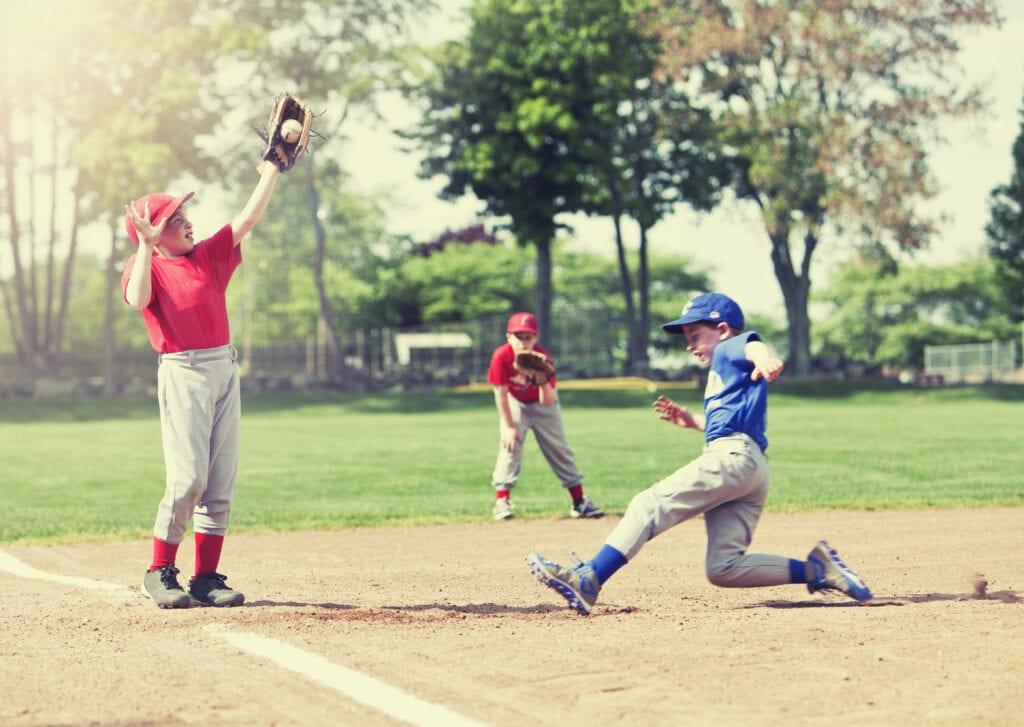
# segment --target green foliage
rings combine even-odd
[[[422,323],[468,321],[491,315],[501,315],[527,307],[532,276],[528,276],[529,266],[521,251],[505,245],[476,244],[472,245],[449,245],[443,250],[428,257],[413,256],[406,259],[400,270],[406,284],[418,292],[418,301],[422,314]]]
[[[313,272],[317,251],[316,228],[310,223],[307,189],[287,178],[279,183],[267,212],[244,245],[245,261],[229,291],[229,310],[234,312],[232,327],[241,334],[243,325],[252,325],[257,342],[299,341],[316,332],[320,310]],[[319,221],[329,239],[323,251],[323,276],[330,308],[340,328],[351,329],[392,324],[382,313],[383,283],[410,245],[409,241],[386,232],[387,218],[377,198],[348,191],[347,176],[337,164],[325,163],[320,169]]]
[[[339,394],[246,397],[238,495],[232,515],[232,533],[490,520],[490,477],[498,442],[491,393],[438,392],[367,396]],[[830,385],[826,392],[778,386],[772,396],[769,435],[774,487],[767,507],[773,511],[843,508],[967,507],[1020,504],[1019,485],[1006,475],[1024,467],[1017,440],[1021,387],[995,387],[940,390],[868,390]],[[4,486],[0,492],[0,543],[146,538],[164,482],[157,405],[149,400],[52,401],[15,400],[0,408],[0,458],[5,464]],[[561,394],[568,435],[593,497],[611,514],[622,513],[633,495],[699,454],[702,436],[661,423],[649,408],[652,395],[644,391],[566,391]],[[531,439],[528,443],[516,501],[521,519],[567,517],[567,497]],[[660,391],[689,406],[699,406],[699,390],[666,388]],[[950,427],[950,421],[984,421],[985,427]]]
[[[771,242],[771,262],[787,307],[790,360],[798,374],[810,371],[809,270],[824,233],[835,232],[849,243],[880,243],[900,250],[926,246],[935,226],[918,203],[935,192],[924,150],[941,118],[980,111],[980,90],[963,84],[957,61],[959,30],[998,24],[999,16],[991,0],[924,3],[907,0],[821,3],[817,0],[784,2],[697,0],[681,3],[670,0],[650,0],[655,26],[663,33],[667,48],[662,64],[677,77],[699,86],[719,126],[723,148],[731,148],[737,166],[736,193],[756,204]]]
[[[831,311],[816,328],[821,354],[883,366],[921,369],[923,365],[925,345],[1004,340],[1012,327],[1000,310],[1001,293],[996,282],[995,267],[989,259],[975,259],[944,266],[916,265],[887,271],[881,266],[858,261],[842,265],[832,277],[828,288],[817,295],[816,300],[831,304]]]
[[[1021,111],[1021,129],[1012,147],[1013,171],[1010,183],[996,187],[990,195],[990,220],[985,229],[991,242],[988,254],[997,262],[996,274],[1005,299],[1005,311],[1013,321],[1019,323],[1024,321],[1024,107]]]
[[[421,175],[446,177],[443,194],[454,199],[472,190],[494,217],[507,218],[520,243],[537,246],[537,299],[533,306],[544,332],[553,302],[551,248],[561,214],[579,212],[641,215],[651,225],[670,205],[662,199],[649,203],[642,192],[668,186],[654,149],[679,148],[676,135],[666,134],[655,142],[638,84],[648,83],[657,57],[657,43],[639,34],[636,14],[619,0],[561,0],[509,2],[492,0],[473,4],[470,13],[472,26],[467,39],[447,44],[437,51],[437,75],[415,90],[428,107],[423,120],[411,134],[427,152]],[[641,169],[645,158],[650,172],[628,183],[625,178]]]

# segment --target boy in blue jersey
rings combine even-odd
[[[867,586],[824,540],[817,543],[805,560],[747,552],[769,492],[770,471],[765,456],[768,383],[777,379],[784,366],[754,331],[744,331],[744,315],[733,299],[719,293],[705,293],[688,302],[678,319],[662,326],[667,332],[684,335],[688,351],[710,369],[704,396],[704,416],[698,415],[662,396],[653,403],[662,420],[705,433],[705,445],[701,456],[632,499],[623,517],[594,558],[567,568],[534,553],[528,559],[532,571],[541,583],[558,592],[581,615],[589,615],[602,585],[641,550],[647,541],[676,525],[703,513],[708,537],[706,572],[711,583],[724,587],[762,587],[795,583],[806,584],[808,591],[837,590],[863,602],[873,598]]]

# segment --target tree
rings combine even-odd
[[[359,373],[347,367],[340,352],[345,348],[342,332],[356,322],[344,318],[331,300],[337,298],[328,281],[329,248],[345,240],[344,218],[335,216],[333,226],[327,228],[326,194],[322,179],[345,137],[346,124],[356,112],[379,118],[376,105],[382,94],[408,82],[405,77],[417,57],[415,42],[410,41],[412,21],[425,11],[435,7],[433,0],[314,0],[300,4],[301,13],[290,3],[252,3],[247,0],[228,0],[229,9],[265,31],[266,36],[256,43],[253,55],[254,77],[265,79],[261,85],[251,84],[236,91],[247,102],[254,94],[269,97],[284,88],[291,88],[314,108],[326,109],[312,125],[321,135],[311,141],[312,153],[304,156],[289,174],[297,176],[304,189],[304,219],[298,226],[312,232],[315,252],[309,262],[321,322],[334,355],[336,379],[344,385],[360,386]],[[280,244],[288,245],[286,236]]]
[[[442,197],[457,198],[469,191],[485,203],[487,214],[506,221],[519,243],[536,249],[537,273],[535,310],[543,337],[549,332],[552,297],[552,246],[562,225],[558,216],[583,210],[584,186],[600,140],[595,130],[615,93],[601,81],[613,84],[620,76],[602,76],[616,60],[607,50],[608,29],[596,30],[599,20],[611,25],[618,16],[607,17],[608,8],[617,5],[606,0],[482,0],[470,9],[471,28],[466,39],[443,44],[436,52],[437,74],[419,86],[414,94],[427,105],[422,122],[409,135],[428,152],[421,171],[423,177],[445,176]]]
[[[704,100],[715,115],[724,142],[732,147],[741,173],[734,186],[738,196],[757,205],[770,242],[772,267],[781,289],[788,317],[790,366],[798,375],[810,372],[810,322],[808,311],[811,260],[824,235],[910,251],[925,246],[935,230],[935,221],[924,215],[916,203],[935,194],[924,146],[939,136],[934,124],[944,116],[969,114],[983,107],[978,89],[959,82],[957,31],[1000,23],[993,0],[871,0],[855,3],[844,0],[769,2],[762,0],[651,0],[653,19],[665,40],[664,71],[702,88]]]
[[[216,98],[202,104],[200,79],[210,75],[234,27],[198,13],[194,2],[172,7],[154,0],[136,2],[89,0],[69,4],[47,0],[16,6],[4,24],[0,53],[0,138],[3,172],[0,182],[0,217],[10,255],[0,286],[5,314],[19,360],[29,376],[58,373],[81,230],[95,221],[117,228],[128,196],[162,186],[188,168],[200,179],[216,171],[197,140],[214,128]],[[132,40],[146,38],[142,46]]]
[[[815,300],[830,304],[832,309],[820,324],[820,355],[848,361],[856,361],[880,367],[923,368],[925,345],[1001,340],[1010,324],[999,308],[1000,295],[994,263],[986,257],[943,266],[921,265],[897,267],[877,258],[872,260],[863,257],[842,265],[833,276],[828,287],[815,296]]]
[[[416,294],[422,323],[468,321],[487,316],[506,316],[512,311],[528,307],[532,266],[515,247],[506,245],[472,244],[468,245],[447,245],[444,250],[425,257],[419,255],[408,258],[401,266],[400,273],[405,282]]]
[[[629,342],[624,366],[625,372],[646,375],[650,337],[650,277],[647,233],[680,202],[699,210],[709,210],[716,204],[729,172],[727,158],[718,148],[709,112],[693,105],[685,88],[668,75],[654,76],[663,47],[660,38],[649,29],[639,8],[644,4],[633,0],[609,0],[587,4],[585,26],[590,43],[581,46],[595,99],[592,118],[587,125],[588,142],[583,150],[587,158],[583,212],[610,217],[614,225],[617,260]],[[635,279],[623,237],[622,218],[633,219],[639,231]]]
[[[990,241],[989,254],[997,262],[996,273],[1006,301],[1005,309],[1011,320],[1016,323],[1024,322],[1024,107],[1021,111],[1021,128],[1012,148],[1014,167],[1010,183],[994,188],[990,196],[990,220],[985,229]]]

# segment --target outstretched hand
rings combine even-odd
[[[754,361],[755,366],[750,376],[751,380],[756,381],[762,377],[769,382],[773,382],[781,373],[784,367],[783,361],[779,358],[774,356],[770,356],[762,360]]]
[[[694,416],[686,407],[679,405],[670,399],[664,396],[659,396],[653,404],[654,410],[660,414],[660,418],[681,427],[700,430],[703,428]]]
[[[159,224],[154,226],[150,221],[150,212],[149,201],[146,202],[144,210],[141,215],[137,209],[134,201],[126,205],[126,210],[131,217],[134,226],[139,236],[140,243],[152,248],[156,246],[167,223],[167,219],[162,220]]]

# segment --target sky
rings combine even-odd
[[[998,31],[976,32],[964,38],[960,61],[971,81],[982,83],[992,103],[985,118],[947,123],[943,129],[949,143],[944,147],[929,150],[932,168],[941,188],[939,196],[930,203],[950,217],[927,252],[915,259],[946,265],[985,249],[984,227],[988,220],[988,195],[995,186],[1009,182],[1012,172],[1011,147],[1020,131],[1024,76],[1024,2],[1012,0],[1003,3],[1004,26]],[[785,322],[781,293],[771,268],[769,243],[758,215],[751,205],[734,203],[701,215],[683,209],[651,230],[650,238],[654,251],[687,255],[710,269],[716,287],[736,298],[747,311],[761,313]],[[471,196],[452,205],[435,197],[442,184],[416,178],[417,159],[399,152],[399,142],[384,129],[360,128],[346,152],[344,162],[356,175],[358,186],[367,193],[387,189],[402,203],[391,217],[393,230],[425,241],[447,229],[459,229],[475,222],[482,205]],[[614,255],[614,235],[609,219],[565,218],[588,245]],[[826,285],[830,269],[843,258],[838,242],[825,239],[816,251],[811,285]],[[424,34],[441,40],[459,31],[458,10],[464,3],[460,0],[450,0]],[[399,104],[389,107],[389,122],[413,123]]]

